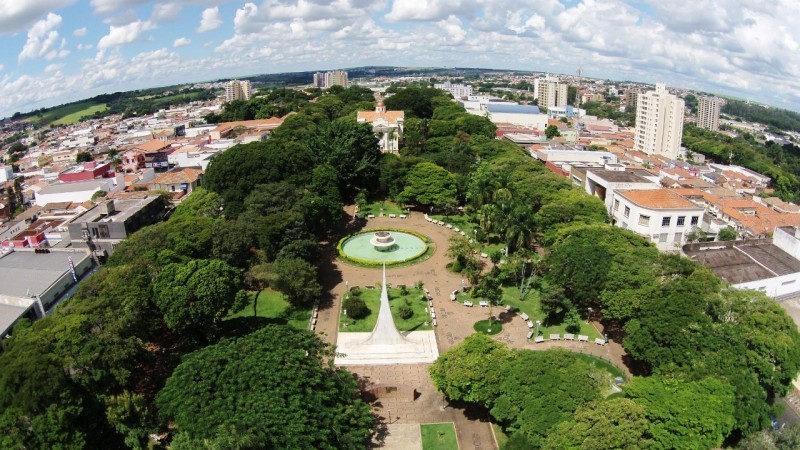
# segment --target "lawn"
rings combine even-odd
[[[80,121],[83,117],[91,116],[97,112],[101,112],[107,110],[108,106],[105,104],[98,105],[92,105],[78,111],[71,113],[53,121],[53,125],[68,125],[76,123]]]
[[[499,449],[503,447],[509,439],[508,435],[504,432],[499,424],[493,423],[492,422],[492,426]]]
[[[624,372],[615,365],[601,358],[596,357],[591,355],[581,354],[575,354],[579,359],[584,361],[595,366],[596,368],[604,370],[610,373],[614,377],[620,377],[624,379],[628,379]]]
[[[449,224],[453,225],[453,227],[465,232],[467,238],[475,239],[475,234],[474,230],[479,227],[478,224],[471,215],[453,215],[449,216],[439,215],[432,215],[431,217]],[[479,242],[480,248],[480,252],[489,255],[504,248],[507,245],[503,242],[496,242],[492,243],[488,242]],[[499,236],[493,234],[489,236],[491,241],[500,241]]]
[[[523,312],[527,314],[534,323],[538,320],[542,322],[539,328],[539,334],[547,338],[551,334],[562,334],[566,333],[566,326],[562,324],[553,324],[550,326],[545,326],[544,321],[544,314],[542,313],[539,301],[539,292],[535,290],[531,290],[524,300],[520,300],[519,295],[519,289],[515,286],[511,287],[503,287],[503,305],[510,305],[516,309],[518,313]],[[601,337],[598,331],[591,325],[582,322],[580,332],[575,334],[580,334],[589,336],[590,340]],[[476,305],[481,299],[477,298],[473,298],[468,294],[461,293],[457,295],[457,300],[462,303],[465,300],[472,300]],[[497,315],[502,311],[502,308],[494,307],[494,314]],[[514,318],[514,320],[521,320],[521,318]]]
[[[422,299],[423,295],[422,291],[415,288],[408,288],[408,295],[401,295],[401,288],[389,288],[388,294],[394,322],[399,331],[432,330],[430,322],[430,316],[427,309],[428,305],[427,301]],[[355,320],[345,316],[342,310],[339,330],[345,332],[371,332],[375,325],[380,307],[380,288],[367,289],[362,287],[360,296],[365,302],[371,313],[363,319]],[[401,319],[398,314],[399,307],[405,304],[406,299],[413,310],[413,315],[408,319]]]
[[[429,424],[420,424],[422,441],[422,446],[423,450],[458,450],[458,443],[454,426],[452,422],[447,423]]]
[[[359,216],[364,217],[370,214],[372,214],[379,218],[382,207],[384,215],[394,214],[398,216],[401,214],[407,214],[406,211],[395,203],[390,201],[377,201],[367,203],[363,208],[359,210]]]
[[[270,289],[264,289],[259,297],[255,316],[268,319],[279,324],[287,324],[299,329],[308,329],[311,315],[311,309],[300,309],[292,307],[285,299],[282,293]],[[252,302],[242,310],[229,316],[228,318],[247,317],[254,317],[253,304]],[[251,300],[255,300],[255,292],[250,292]]]

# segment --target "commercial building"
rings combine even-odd
[[[122,199],[108,200],[83,213],[72,221],[68,226],[71,245],[76,248],[86,248],[94,250],[99,257],[105,257],[112,254],[117,245],[129,235],[146,226],[161,221],[166,211],[164,202],[159,195],[151,195],[144,198],[134,199]]]
[[[250,81],[242,80],[230,80],[225,86],[225,101],[228,102],[236,100],[242,100],[246,101],[250,99],[252,95],[252,90]]]
[[[124,189],[125,186],[123,174],[118,174],[113,178],[100,178],[92,180],[66,183],[56,183],[45,186],[35,194],[34,204],[41,206],[53,203],[61,203],[65,202],[80,203],[91,200],[95,193],[100,191],[111,192]]]
[[[545,78],[538,78],[534,80],[534,95],[538,101],[538,105],[548,109],[557,106],[563,106],[567,105],[568,87],[566,83],[562,83],[557,77],[552,77],[546,74]]]
[[[648,190],[622,190],[614,192],[612,196],[612,207],[610,213],[613,222],[616,226],[630,230],[651,241],[662,251],[677,251],[685,242],[687,235],[695,229],[701,230],[705,208],[699,206],[670,189],[650,189]]]
[[[654,91],[639,94],[636,118],[636,127],[634,149],[650,155],[659,155],[675,160],[678,156],[682,138],[684,111],[684,101],[666,90],[665,84],[659,83]]]
[[[13,169],[11,165],[4,165],[0,162],[0,183],[6,183],[14,178]]]
[[[537,106],[529,105],[522,105],[502,103],[487,103],[486,108],[489,120],[496,124],[500,123],[518,125],[532,128],[543,132],[547,126],[548,116],[542,113]]]
[[[60,301],[63,296],[92,268],[90,253],[85,250],[53,249],[44,251],[28,249],[18,250],[7,249],[0,252],[0,338],[4,337],[21,317],[42,318],[45,312]]]
[[[715,131],[719,131],[719,122],[720,108],[724,102],[722,98],[716,97],[700,96],[698,100],[697,127]]]

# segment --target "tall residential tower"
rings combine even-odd
[[[562,83],[557,77],[552,77],[546,74],[545,78],[538,78],[534,80],[534,95],[538,101],[538,106],[546,108],[550,108],[558,106],[567,106],[568,87],[566,83]]]
[[[649,154],[663,156],[673,159],[677,159],[682,139],[684,112],[684,101],[676,96],[668,93],[664,83],[658,83],[655,90],[638,94],[636,117],[636,128],[634,150]]]
[[[715,131],[719,131],[719,121],[720,109],[724,101],[718,97],[711,97],[703,96],[698,98],[698,108],[697,127]]]
[[[250,81],[232,80],[225,86],[225,99],[227,103],[234,100],[244,100],[246,101],[250,99],[252,95],[252,91]]]

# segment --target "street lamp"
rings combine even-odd
[[[541,325],[541,321],[537,320],[536,323],[536,329],[535,336],[533,337],[538,337],[539,326]]]
[[[590,323],[592,311],[593,311],[591,307],[589,307],[588,310],[587,320],[587,324],[589,324]]]

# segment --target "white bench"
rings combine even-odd
[[[605,343],[604,339],[600,338],[595,338],[594,342],[598,345],[605,345]]]
[[[480,301],[479,304],[482,307],[488,307],[489,305],[488,301]]]
[[[526,322],[529,328],[533,328],[534,325],[532,321],[529,320]]]
[[[471,307],[473,307],[473,302],[471,301],[465,301],[464,304],[464,306]]]
[[[534,332],[532,331],[531,331],[527,333],[527,339],[531,339],[533,336]]]
[[[396,215],[394,214],[389,214],[389,218],[396,218]]]
[[[567,340],[574,340],[575,338],[574,334],[567,333],[565,334],[564,335],[564,339]]]
[[[549,338],[551,339],[549,340],[560,340],[560,334],[550,334]]]
[[[375,215],[374,214],[370,214],[367,216],[370,220],[371,219],[375,218]]]
[[[450,299],[451,301],[455,301],[456,299],[456,295],[454,294],[450,294]]]
[[[482,253],[480,254],[481,258],[488,258],[488,254],[484,253]]]
[[[449,229],[451,229],[454,227],[450,224],[448,224],[445,226]]]
[[[522,313],[521,315],[520,313],[521,318],[526,321],[528,321],[530,319],[528,315],[526,313]]]
[[[537,336],[535,339],[535,343],[539,343],[544,342],[544,338],[541,336]]]
[[[430,314],[432,319],[435,319],[436,317],[436,315],[432,310]]]
[[[400,214],[399,217],[400,219],[404,219],[408,217],[404,214]]]
[[[461,231],[458,227],[454,227],[453,229],[455,232],[459,232]]]
[[[466,233],[464,231],[460,231],[460,235],[465,236],[466,236]]]
[[[437,326],[437,322],[434,318],[432,321],[433,326],[435,327]]]
[[[588,342],[589,339],[588,336],[584,335],[579,335],[578,338],[579,341],[584,342]]]

